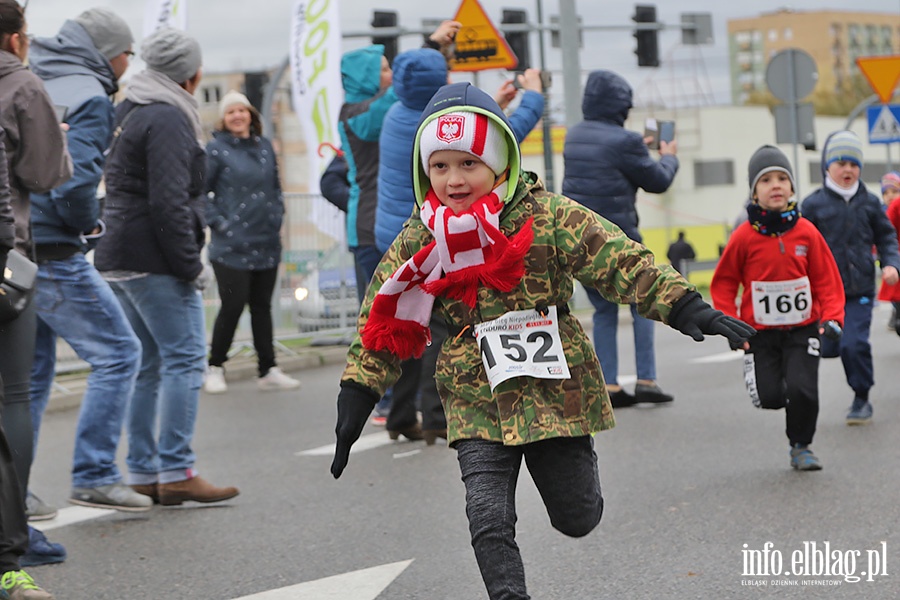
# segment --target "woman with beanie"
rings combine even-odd
[[[236,91],[229,91],[219,104],[220,120],[212,140],[207,146],[206,213],[211,235],[208,253],[215,273],[221,304],[213,329],[209,365],[204,388],[209,393],[224,393],[227,389],[223,370],[239,319],[245,306],[249,305],[254,347],[258,360],[258,387],[262,390],[283,390],[299,388],[300,382],[283,373],[276,365],[273,338],[271,300],[277,280],[281,249],[280,232],[285,211],[276,159],[271,142],[262,136],[262,127],[259,115],[246,96]]]
[[[803,471],[821,470],[821,463],[810,448],[815,431],[819,407],[818,389],[819,333],[830,339],[839,339],[843,320],[844,295],[839,273],[831,252],[817,229],[800,215],[794,195],[795,188],[791,166],[785,155],[775,146],[764,145],[755,152],[749,163],[750,202],[747,206],[748,219],[733,232],[719,261],[710,286],[715,307],[728,315],[739,318],[758,331],[750,340],[744,356],[745,383],[755,407],[767,409],[786,409],[786,433],[790,443],[790,466]],[[742,288],[740,305],[735,302]]]
[[[148,68],[130,80],[125,99],[117,109],[115,134],[105,168],[107,231],[95,250],[95,265],[115,291],[142,346],[142,362],[126,417],[128,482],[136,490],[165,505],[179,505],[185,501],[216,502],[237,496],[236,487],[216,487],[197,475],[191,445],[206,359],[205,328],[201,292],[211,278],[201,262],[201,250],[205,240],[204,191],[206,163],[197,101],[193,96],[201,77],[201,52],[197,41],[176,29],[162,29],[145,40],[140,53]]]
[[[900,279],[900,257],[896,232],[887,217],[879,198],[868,191],[860,177],[863,161],[862,142],[852,131],[844,130],[830,134],[824,145],[821,166],[825,185],[805,198],[801,206],[804,217],[810,220],[821,232],[833,254],[842,278],[846,300],[844,332],[840,340],[822,340],[822,358],[831,358],[840,356],[848,384],[854,392],[854,397],[846,418],[847,425],[862,425],[871,422],[873,410],[869,393],[874,384],[874,374],[870,338],[872,311],[875,295],[875,264],[873,245],[877,250],[883,281],[895,285]]]

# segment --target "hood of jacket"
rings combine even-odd
[[[632,89],[625,79],[612,71],[598,70],[590,73],[585,85],[582,106],[583,116],[585,120],[613,122],[620,126],[624,125],[632,105]]]
[[[393,69],[393,86],[396,94],[403,105],[409,108],[419,112],[425,109],[429,101],[440,88],[447,84],[448,73],[446,60],[440,52],[429,48],[422,48],[401,53],[395,59]]]
[[[72,20],[67,20],[55,37],[36,38],[32,41],[29,53],[29,66],[36,75],[45,81],[72,75],[88,75],[98,80],[107,95],[112,95],[119,89],[111,63],[97,50],[84,27]]]
[[[1,78],[13,72],[21,70],[26,70],[26,68],[20,59],[15,55],[7,51],[0,50],[0,78]]]
[[[341,74],[346,103],[353,103],[365,101],[380,92],[380,83],[381,61],[384,54],[384,45],[376,44],[346,53],[341,57]]]
[[[420,141],[422,130],[426,124],[444,114],[464,110],[483,114],[499,125],[506,137],[508,152],[509,183],[507,194],[503,201],[508,205],[515,199],[521,198],[516,192],[521,171],[521,158],[519,146],[508,119],[494,100],[485,92],[467,82],[461,82],[442,86],[427,104],[417,127],[413,154],[414,168],[413,172],[414,188],[417,206],[421,207],[425,196],[430,187],[430,182],[421,163],[420,154]]]

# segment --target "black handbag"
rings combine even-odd
[[[8,322],[18,317],[27,307],[30,302],[34,292],[38,268],[37,264],[33,262],[15,250],[9,250],[3,281],[0,285],[0,323]]]

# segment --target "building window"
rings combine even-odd
[[[718,185],[732,185],[735,183],[734,174],[734,162],[731,160],[694,160],[694,183],[695,187],[711,186]]]
[[[774,42],[778,40],[778,33],[776,29],[770,29],[768,33],[768,38],[770,42]]]
[[[792,40],[793,36],[792,28],[788,27],[787,27],[783,30],[783,34],[784,40],[788,41]]]
[[[209,86],[205,86],[202,91],[203,100],[205,104],[217,104],[221,99],[222,94],[221,89],[218,85],[211,85]]]

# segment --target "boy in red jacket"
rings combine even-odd
[[[816,227],[800,216],[794,194],[795,189],[790,163],[784,154],[774,146],[764,145],[755,152],[749,162],[750,203],[747,208],[749,219],[734,231],[717,266],[711,285],[714,306],[726,314],[739,318],[756,329],[757,333],[745,345],[744,372],[746,385],[755,406],[768,409],[786,408],[786,435],[790,442],[791,467],[798,470],[821,470],[822,464],[809,447],[815,432],[819,406],[818,393],[819,333],[834,339],[841,335],[845,300],[841,277],[831,252]],[[743,287],[739,304],[737,300],[739,287]]]

